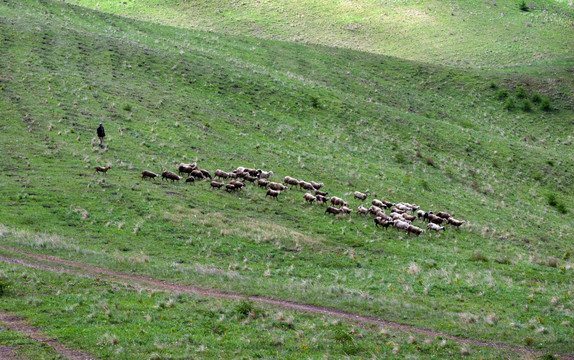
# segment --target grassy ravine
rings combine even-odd
[[[567,98],[558,85],[548,90],[552,79],[531,75],[497,75],[433,66],[348,50],[233,37],[161,26],[104,14],[60,2],[24,0],[0,3],[0,146],[3,154],[0,172],[0,234],[2,244],[162,279],[329,306],[472,338],[531,347],[549,352],[570,353],[574,343],[571,330],[573,276],[571,215],[574,210],[572,132],[573,126]],[[249,185],[241,194],[212,191],[206,182],[192,185],[141,181],[140,170],[174,169],[180,161],[195,162],[210,170],[253,166],[275,171],[279,179],[286,175],[324,182],[329,192],[350,199],[349,191],[369,189],[381,198],[419,203],[424,209],[447,210],[470,223],[466,228],[414,238],[398,232],[375,230],[372,220],[356,216],[335,218],[323,215],[324,207],[304,205],[301,191],[285,192],[278,202],[265,198],[263,191]],[[6,295],[2,306],[42,324],[51,334],[71,332],[74,322],[50,323],[16,305],[37,296],[31,291]],[[536,93],[551,97],[552,111],[541,111],[535,102],[532,111],[504,110],[498,91],[505,88],[518,105],[520,85],[531,100]],[[94,334],[70,341],[100,357],[114,357],[97,345],[102,334]],[[95,128],[101,120],[106,124],[108,150],[95,147]],[[45,275],[54,288],[66,294],[65,276]],[[93,165],[113,165],[107,176],[95,175]],[[23,278],[13,277],[14,288],[25,285]],[[284,347],[279,350],[297,357],[296,350]],[[158,338],[170,331],[157,326]],[[408,355],[429,357],[410,348]],[[372,357],[367,349],[353,356]],[[165,344],[168,355],[180,351]],[[127,350],[121,357],[139,356]]]

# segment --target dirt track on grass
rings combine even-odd
[[[19,317],[8,314],[0,310],[0,324],[12,330],[26,335],[32,339],[41,343],[42,345],[51,347],[53,349],[59,354],[73,360],[96,360],[96,358],[86,353],[68,348],[60,343],[56,338],[52,338],[45,335],[39,329],[32,326],[23,319]],[[0,359],[19,359],[15,354],[14,350],[8,347],[0,348]]]
[[[267,304],[288,309],[314,314],[321,314],[353,321],[358,323],[379,325],[403,331],[408,331],[435,337],[440,337],[468,344],[512,351],[540,356],[548,352],[539,351],[516,346],[488,342],[460,337],[436,331],[398,323],[382,319],[329,308],[320,306],[273,299],[259,296],[250,296],[242,294],[221,292],[213,289],[200,288],[193,286],[176,284],[142,276],[121,273],[104,268],[92,266],[59,258],[54,256],[42,255],[30,253],[4,246],[0,246],[2,249],[22,255],[42,262],[42,263],[0,256],[0,261],[53,272],[85,276],[93,278],[103,275],[107,276],[110,280],[124,284],[152,290],[192,294],[237,300],[242,299],[247,299],[254,302]],[[557,358],[574,360],[574,356],[554,354]],[[66,265],[62,267],[57,265]]]

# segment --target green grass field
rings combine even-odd
[[[263,6],[258,13],[246,6],[224,5],[219,13],[211,2],[193,2],[201,10],[185,11],[192,3],[108,2],[86,8],[60,1],[8,0],[0,4],[0,148],[0,237],[2,245],[178,283],[326,306],[473,339],[523,347],[548,353],[574,355],[572,329],[574,172],[572,98],[571,21],[574,11],[568,2],[550,2],[524,15],[507,2],[453,6],[454,17],[438,2],[429,2],[429,10],[405,2],[385,10],[395,22],[407,11],[437,12],[443,28],[473,34],[465,18],[482,34],[474,42],[446,40],[443,48],[471,60],[452,64],[440,56],[446,52],[413,45],[404,50],[398,38],[378,49],[362,45],[372,33],[359,31],[360,42],[333,32],[342,44],[318,41],[326,30],[315,23],[323,12],[342,14],[335,24],[353,13],[339,11],[343,3],[293,9],[267,17],[281,2]],[[350,324],[294,313],[282,315],[296,323],[261,335],[278,321],[280,309],[262,309],[267,314],[248,322],[236,312],[241,302],[182,297],[182,304],[139,336],[135,330],[156,305],[175,296],[164,293],[152,296],[104,282],[82,300],[77,299],[94,281],[26,269],[15,265],[2,265],[3,277],[10,280],[0,307],[28,319],[65,343],[102,358],[170,358],[191,350],[199,358],[301,357],[304,343],[311,357],[385,357],[398,345],[397,359],[461,356],[460,343],[409,339],[410,333],[398,333],[390,341],[376,329],[360,328],[360,338]],[[265,197],[265,191],[250,184],[240,193],[211,190],[208,182],[191,184],[141,180],[141,170],[176,170],[178,163],[197,161],[201,168],[230,170],[242,166],[274,170],[276,182],[287,176],[324,182],[330,194],[346,198],[354,209],[362,202],[352,199],[352,192],[368,190],[382,200],[414,202],[426,210],[448,211],[468,223],[461,228],[414,237],[403,232],[376,229],[372,219],[356,215],[334,217],[324,214],[325,207],[304,204],[303,192],[294,189],[281,194],[278,202]],[[529,46],[503,50],[489,47],[489,25],[472,16],[485,8],[512,18],[513,22],[493,21],[495,31],[520,25],[515,19],[532,22],[523,28]],[[89,313],[102,312],[102,301],[118,316],[97,317],[98,325],[81,337],[70,336],[91,322]],[[250,14],[278,26],[256,37],[246,28]],[[358,22],[372,21],[380,34],[391,24],[363,17],[375,5],[365,1],[357,9]],[[484,347],[472,347],[471,356],[490,358],[521,356]],[[305,36],[292,43],[292,28],[280,24],[307,9],[297,27]],[[100,121],[106,126],[106,149],[99,149],[94,131]],[[429,45],[435,35],[410,31],[394,29]],[[185,314],[218,310],[194,321],[210,325],[186,325]],[[212,325],[223,313],[231,330],[223,336]],[[244,10],[245,21],[223,21],[214,15],[240,17]],[[106,176],[94,172],[95,165],[112,166]],[[485,51],[502,51],[496,61],[481,53]],[[22,305],[38,302],[41,313]],[[33,282],[17,274],[33,272]],[[51,323],[49,314],[67,315]],[[550,17],[539,25],[531,17]]]

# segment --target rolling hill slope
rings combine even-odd
[[[1,239],[5,245],[182,283],[323,305],[482,340],[535,347],[549,352],[568,353],[573,343],[567,322],[572,312],[572,251],[573,167],[571,100],[555,79],[533,74],[494,73],[433,65],[347,49],[282,42],[171,27],[116,16],[60,2],[27,0],[0,3],[0,89],[2,168],[0,174]],[[209,171],[247,166],[275,171],[275,180],[287,175],[324,182],[329,193],[348,199],[354,209],[361,203],[350,195],[355,190],[369,190],[379,198],[416,203],[426,210],[447,210],[468,222],[464,228],[414,237],[401,232],[376,229],[371,218],[326,216],[324,207],[304,204],[303,193],[293,189],[282,194],[277,202],[265,197],[265,191],[250,185],[241,194],[210,190],[208,183],[190,184],[140,180],[141,170],[174,170],[180,162],[195,162]],[[107,149],[96,147],[95,127],[104,121]],[[106,177],[93,172],[94,165],[112,165]],[[546,95],[552,109],[540,109]],[[504,109],[510,98],[516,108]]]

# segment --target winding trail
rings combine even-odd
[[[142,276],[127,274],[63,259],[53,256],[36,254],[0,245],[1,249],[43,262],[43,263],[7,257],[0,255],[0,261],[52,272],[84,276],[92,278],[104,275],[113,281],[127,285],[134,286],[151,290],[183,293],[236,300],[247,299],[254,302],[267,304],[288,309],[314,314],[321,314],[353,321],[358,323],[379,325],[403,331],[408,331],[435,337],[440,337],[468,344],[506,350],[538,356],[546,354],[546,352],[515,346],[495,343],[460,337],[441,332],[398,323],[382,319],[320,306],[268,298],[260,296],[251,296],[235,293],[229,293],[186,285],[177,284]],[[558,354],[553,354],[556,358],[574,360],[574,356]],[[57,265],[66,265],[62,267]]]

